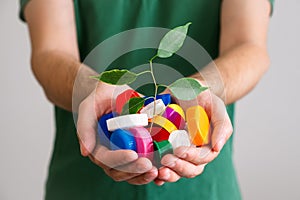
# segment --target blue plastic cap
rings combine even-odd
[[[126,130],[120,129],[116,129],[112,134],[110,138],[110,146],[111,150],[118,150],[123,149],[137,151],[136,145],[136,141],[134,137],[131,132],[130,132]]]
[[[115,112],[111,112],[111,113],[106,114],[101,117],[98,122],[98,135],[100,140],[100,144],[105,146],[109,148],[110,146],[110,141],[109,141],[111,136],[111,132],[109,131],[108,130],[106,121],[109,119],[113,118],[119,115]]]
[[[155,99],[162,99],[163,103],[167,106],[167,105],[171,104],[171,95],[169,94],[164,94],[162,95],[157,95],[157,98]],[[154,97],[149,98],[149,97],[145,97],[143,98],[147,98],[149,99],[146,99],[145,103],[144,104],[145,106],[153,102],[154,101]]]

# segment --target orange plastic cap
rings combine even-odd
[[[199,106],[194,106],[187,109],[186,114],[188,130],[192,143],[196,145],[197,146],[202,146],[208,144],[209,144],[210,140],[209,131],[210,124],[209,119],[203,107]]]

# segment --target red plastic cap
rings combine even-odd
[[[129,100],[130,99],[134,97],[140,97],[138,93],[135,91],[131,89],[129,89],[125,91],[117,96],[116,101],[115,108],[116,106],[116,112],[119,114],[123,113],[122,112],[123,107]]]

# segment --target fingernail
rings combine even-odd
[[[176,162],[171,162],[169,163],[168,163],[165,165],[171,168],[175,167],[176,166]]]
[[[170,173],[168,173],[164,175],[159,179],[165,180],[169,179],[170,175]]]
[[[154,181],[157,186],[161,186],[164,185],[165,182],[159,179],[157,179]]]
[[[152,171],[147,173],[146,172],[145,179],[148,180],[149,180],[153,178],[154,174],[154,172]]]
[[[80,148],[81,154],[82,156],[86,156],[86,152],[85,148],[81,145],[80,144]]]
[[[163,181],[162,181],[157,185],[162,186],[166,183]]]
[[[187,154],[184,154],[180,156],[180,158],[185,159],[187,156]]]
[[[216,148],[215,150],[219,152],[220,152],[223,147],[225,143],[225,139],[222,139],[217,143]]]

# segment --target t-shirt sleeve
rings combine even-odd
[[[24,11],[25,7],[30,0],[19,0],[20,4],[19,16],[21,20],[25,22],[26,21],[24,15]]]

